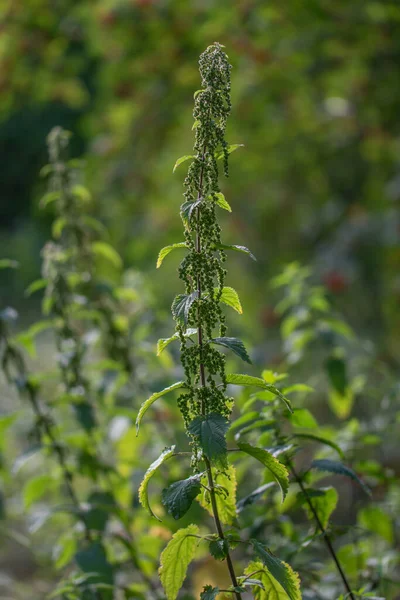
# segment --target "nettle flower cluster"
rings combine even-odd
[[[70,137],[70,133],[57,126],[50,133],[47,139],[50,163],[44,170],[44,175],[49,174],[49,191],[42,200],[42,207],[54,202],[58,217],[54,221],[52,231],[54,239],[46,244],[43,250],[43,263],[42,274],[46,284],[44,300],[44,312],[54,318],[59,365],[65,390],[74,399],[73,406],[79,421],[86,430],[92,430],[95,425],[93,408],[89,400],[90,394],[89,383],[84,373],[83,365],[88,348],[76,317],[88,304],[87,287],[91,282],[93,267],[93,259],[91,248],[93,233],[85,222],[83,214],[83,205],[88,201],[88,192],[78,182],[78,172],[74,163],[67,160],[67,151]]]
[[[179,267],[179,276],[185,282],[186,294],[177,296],[172,308],[181,342],[181,359],[185,372],[188,391],[180,397],[178,403],[187,424],[195,416],[212,412],[228,416],[232,405],[231,400],[226,397],[225,358],[212,344],[217,328],[221,340],[226,332],[225,318],[220,307],[226,273],[224,266],[226,256],[221,247],[221,229],[216,217],[216,206],[221,195],[218,180],[218,158],[223,155],[225,176],[228,174],[228,146],[224,136],[228,116],[230,112],[230,64],[220,45],[216,44],[207,49],[200,58],[200,72],[202,79],[202,89],[196,94],[194,111],[195,125],[195,139],[194,150],[198,152],[189,168],[185,183],[185,201],[181,208],[181,214],[185,227],[185,243],[189,251]],[[198,344],[191,345],[188,339],[188,328],[197,328]],[[219,377],[221,384],[216,383],[215,376]]]
[[[50,162],[41,172],[49,177],[49,190],[42,200],[42,207],[53,206],[55,217],[52,228],[52,240],[45,245],[42,254],[43,258],[42,279],[45,289],[43,308],[45,315],[51,315],[55,329],[59,367],[61,371],[64,389],[74,399],[73,406],[80,424],[88,431],[95,427],[95,416],[90,399],[92,395],[91,385],[85,373],[85,363],[91,347],[100,339],[100,346],[111,359],[121,363],[127,375],[131,374],[129,317],[122,312],[119,300],[125,298],[127,290],[103,280],[99,274],[98,264],[102,262],[110,263],[113,272],[119,275],[122,264],[120,256],[104,239],[104,226],[87,212],[92,197],[89,192],[81,183],[81,160],[68,160],[68,150],[71,133],[56,126],[47,137]]]

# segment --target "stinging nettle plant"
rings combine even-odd
[[[11,307],[0,312],[0,364],[9,384],[14,386],[23,401],[28,400],[35,418],[31,433],[45,456],[54,458],[46,467],[52,473],[30,478],[24,488],[23,495],[26,510],[48,492],[58,490],[65,498],[64,512],[69,515],[71,522],[59,538],[54,554],[56,570],[69,569],[51,595],[68,599],[108,600],[118,592],[126,597],[143,597],[141,590],[145,589],[148,598],[158,597],[158,586],[143,569],[138,545],[131,528],[133,520],[132,507],[125,501],[121,504],[119,493],[125,484],[117,470],[116,457],[104,453],[103,446],[109,449],[108,428],[110,415],[100,396],[109,365],[117,365],[120,381],[132,380],[132,370],[129,314],[124,314],[120,299],[131,300],[130,288],[102,280],[96,262],[99,256],[119,268],[121,259],[112,246],[104,241],[104,229],[100,222],[87,214],[90,194],[80,183],[79,161],[67,159],[70,133],[57,126],[48,135],[50,163],[41,171],[49,177],[49,190],[42,200],[42,208],[52,205],[54,215],[52,237],[43,250],[43,278],[35,281],[27,289],[28,294],[44,289],[43,312],[46,319],[35,323],[26,331],[12,335],[17,314]],[[23,350],[35,355],[35,337],[46,328],[53,329],[57,352],[55,373],[37,373],[29,371]],[[55,375],[59,382],[58,393],[46,398],[46,379]],[[73,423],[74,433],[69,432],[69,420],[62,411],[65,404],[72,408],[80,430]],[[0,266],[9,267],[13,261],[0,261]],[[104,360],[93,362],[97,355]],[[117,578],[124,582],[117,585]]]
[[[272,589],[280,597],[286,596],[293,600],[301,598],[298,577],[287,564],[277,558],[257,540],[248,540],[256,557],[248,566],[243,575],[237,576],[231,553],[239,544],[246,544],[237,528],[224,530],[223,524],[232,524],[236,515],[235,496],[235,468],[229,463],[226,437],[234,401],[227,393],[227,384],[262,387],[269,390],[284,401],[287,411],[291,405],[276,388],[259,378],[246,375],[225,373],[225,356],[217,347],[225,347],[250,364],[250,359],[242,341],[227,336],[227,327],[221,304],[229,306],[242,313],[239,297],[234,289],[226,286],[225,250],[244,252],[254,259],[250,251],[242,246],[228,246],[221,242],[221,229],[217,217],[217,208],[232,211],[219,186],[219,165],[222,160],[224,175],[228,176],[228,155],[241,145],[228,145],[225,139],[226,122],[231,110],[230,89],[230,64],[222,46],[216,42],[205,50],[199,61],[202,88],[195,93],[194,118],[195,143],[194,154],[178,159],[174,169],[187,160],[192,160],[185,181],[185,199],[180,212],[184,227],[185,241],[170,245],[160,251],[157,266],[175,249],[185,249],[187,253],[179,268],[179,276],[185,286],[185,293],[178,294],[172,303],[172,312],[176,325],[175,335],[158,341],[158,354],[173,340],[180,340],[184,379],[151,396],[141,407],[137,419],[138,430],[145,411],[160,397],[174,390],[181,389],[178,403],[190,441],[191,453],[175,452],[175,446],[166,449],[147,471],[139,490],[141,504],[154,516],[147,497],[149,480],[158,468],[171,457],[190,454],[193,474],[185,480],[177,481],[162,492],[162,502],[167,512],[177,519],[183,516],[196,498],[213,516],[216,534],[201,536],[197,524],[177,531],[161,556],[160,575],[168,600],[176,598],[186,576],[187,568],[201,539],[209,542],[210,553],[216,559],[226,561],[231,584],[228,590],[206,585],[201,595],[202,600],[211,600],[221,594],[239,598],[251,589],[255,598],[266,599]],[[288,471],[269,451],[242,442],[236,449],[257,459],[269,470],[285,496],[288,488]]]

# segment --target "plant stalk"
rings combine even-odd
[[[288,465],[305,498],[311,512],[321,532],[326,545],[336,566],[341,578],[346,591],[351,600],[356,600],[344,571],[329,536],[322,523],[307,491],[303,483],[301,478],[296,471],[293,464],[289,461]]]
[[[219,514],[216,498],[213,476],[210,462],[208,458],[203,456],[206,467],[207,477],[210,494],[211,503],[216,529],[221,540],[225,540],[225,538]],[[198,342],[200,353],[200,381],[202,387],[206,387],[206,383],[205,368],[202,359],[203,337],[202,326],[199,317],[198,328]],[[234,587],[238,587],[238,583],[229,549],[227,549],[226,560],[230,577]],[[201,198],[203,183],[204,164],[206,151],[206,147],[204,147],[202,157],[202,166],[200,174],[198,195],[197,200]],[[196,251],[201,254],[201,238],[197,227],[196,236]],[[200,300],[202,292],[200,279],[197,275],[197,284],[198,300]],[[240,592],[235,592],[235,596],[237,600],[241,600],[242,596]],[[196,209],[197,223],[199,218],[199,208]],[[205,407],[203,401],[202,406],[202,413],[205,414]]]

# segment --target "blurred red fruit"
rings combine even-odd
[[[279,316],[276,312],[272,306],[267,306],[262,309],[260,317],[261,322],[264,327],[269,328],[276,326],[279,322]]]
[[[347,278],[339,271],[332,271],[324,276],[324,281],[325,285],[330,292],[337,294],[342,292],[347,289],[349,283]]]

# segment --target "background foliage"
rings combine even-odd
[[[121,280],[135,291],[135,392],[121,386],[120,413],[106,416],[122,427],[115,439],[120,467],[127,478],[130,467],[139,471],[131,480],[132,502],[137,502],[137,488],[146,466],[129,464],[136,442],[133,425],[139,404],[149,395],[179,379],[174,349],[154,358],[156,339],[170,335],[169,307],[174,296],[178,256],[170,255],[158,272],[154,271],[159,248],[180,239],[179,207],[181,203],[184,164],[172,175],[175,158],[190,153],[193,93],[199,87],[197,57],[215,39],[224,44],[232,63],[233,116],[227,131],[228,142],[246,145],[232,156],[230,177],[222,188],[233,209],[233,217],[222,215],[226,243],[242,242],[257,255],[257,263],[239,255],[230,258],[230,275],[244,307],[244,314],[230,323],[234,334],[244,339],[254,361],[253,374],[258,376],[264,368],[291,372],[291,381],[311,384],[316,391],[300,400],[323,425],[341,428],[340,443],[352,464],[364,469],[375,487],[371,506],[344,486],[334,520],[338,527],[356,524],[378,536],[388,554],[399,544],[394,522],[400,501],[395,482],[399,472],[398,428],[399,304],[400,221],[399,106],[400,7],[392,1],[285,2],[241,1],[198,2],[137,0],[99,1],[2,0],[1,5],[2,33],[0,44],[0,162],[2,189],[0,255],[19,261],[19,270],[1,270],[1,304],[18,307],[23,329],[34,323],[40,310],[39,296],[24,297],[24,288],[41,274],[41,249],[50,235],[53,211],[38,209],[45,185],[37,174],[47,160],[45,137],[55,124],[73,130],[72,155],[85,157],[85,181],[94,198],[88,210],[108,228],[109,239],[122,257],[128,272],[102,265],[102,273],[116,286]],[[7,475],[17,459],[28,452],[31,415],[8,390],[2,393],[2,413],[23,412],[3,443],[3,492],[7,530],[20,531],[14,542],[6,535],[0,549],[6,597],[11,579],[17,599],[30,589],[41,599],[58,577],[49,558],[65,523],[46,525],[46,543],[37,552],[30,537],[48,503],[40,504],[28,518],[21,504],[21,487],[32,474],[19,470]],[[356,335],[342,342],[330,339],[301,270],[286,271],[279,287],[270,283],[294,259],[312,266],[311,281],[323,287],[333,305],[332,314],[342,315]],[[178,417],[169,401],[157,410],[152,431],[162,426],[165,436],[147,452],[154,458],[175,440]],[[372,547],[362,548],[355,558],[343,543],[343,555],[356,573],[366,569],[371,580],[383,569],[366,561]],[[53,362],[53,338],[44,331],[38,339],[40,350],[32,366],[39,371]],[[154,522],[148,534],[145,522],[137,528],[159,542],[153,557],[154,562],[170,532]],[[292,290],[289,303],[278,308],[284,290]],[[192,579],[210,568],[205,557]],[[32,464],[33,474],[43,474],[43,463]],[[295,318],[284,327],[289,309]],[[396,597],[390,587],[386,597]]]

